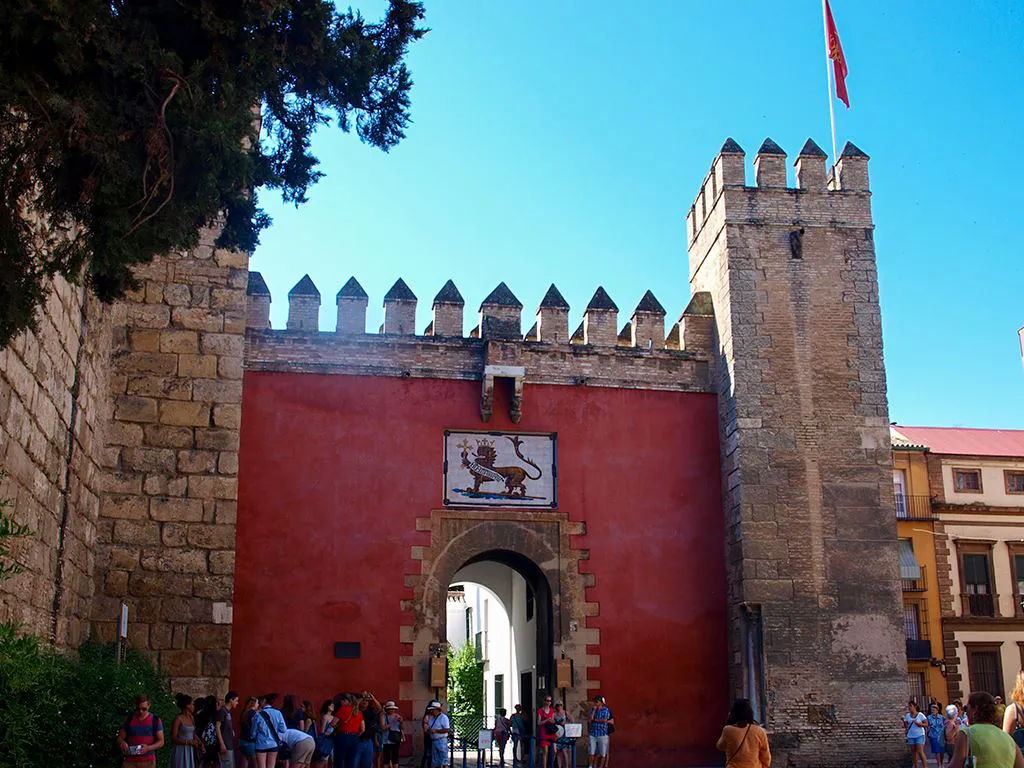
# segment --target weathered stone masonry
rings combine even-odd
[[[715,313],[715,384],[719,395],[733,690],[754,699],[773,736],[775,760],[800,765],[890,765],[904,747],[895,719],[863,718],[863,713],[905,698],[905,659],[902,644],[901,596],[897,576],[888,419],[866,155],[848,143],[831,179],[826,181],[824,152],[809,140],[796,161],[797,189],[786,189],[785,153],[768,139],[754,160],[756,187],[745,187],[744,152],[730,139],[717,157],[688,217],[692,290],[709,292]]]
[[[88,625],[93,596],[94,551],[102,474],[99,468],[109,410],[106,391],[109,344],[108,308],[103,307],[82,288],[57,278],[46,304],[36,318],[37,330],[24,333],[0,352],[0,469],[6,476],[0,487],[0,497],[10,501],[15,520],[30,527],[32,537],[13,543],[12,552],[25,571],[11,579],[0,583],[0,620],[17,622],[60,647],[77,647],[88,635]]]
[[[205,232],[195,250],[159,258],[134,270],[143,285],[115,308],[110,389],[113,411],[105,457],[105,492],[100,511],[97,579],[100,591],[93,610],[93,624],[99,637],[111,639],[118,606],[123,599],[129,606],[131,645],[149,651],[177,690],[193,693],[226,691],[230,650],[239,433],[248,266],[248,254],[214,248],[212,232]]]

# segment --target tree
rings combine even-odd
[[[482,665],[477,661],[475,644],[470,640],[458,652],[453,652],[449,646],[448,655],[449,674],[448,695],[449,713],[455,733],[463,737],[474,736],[483,725],[483,705],[484,683]]]
[[[391,0],[384,19],[370,24],[354,11],[339,12],[326,0],[9,0],[0,4],[0,348],[29,326],[54,274],[86,282],[101,300],[112,301],[133,285],[130,267],[159,255],[194,246],[203,227],[221,226],[218,246],[252,251],[269,220],[258,204],[259,188],[278,190],[285,200],[299,204],[320,174],[309,146],[314,130],[334,119],[344,132],[354,128],[362,141],[386,151],[403,138],[409,117],[411,79],[404,61],[408,45],[423,35],[421,2]]]

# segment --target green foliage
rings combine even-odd
[[[169,744],[170,726],[176,711],[168,689],[146,658],[132,651],[121,665],[116,664],[114,646],[86,643],[75,656],[62,655],[33,635],[19,635],[14,625],[4,624],[0,626],[0,766],[38,767],[103,768],[121,765],[121,756],[115,740],[125,716],[134,707],[134,698],[140,691],[150,695],[152,708],[165,722],[165,738]],[[166,746],[158,754],[158,766],[168,765],[170,747]]]
[[[474,738],[484,722],[483,702],[484,692],[484,679],[482,665],[476,660],[476,649],[472,642],[468,642],[455,654],[449,646],[448,653],[449,681],[447,690],[449,714],[454,731],[460,736]]]
[[[28,526],[17,523],[7,510],[11,503],[10,499],[0,498],[0,581],[22,572],[22,566],[16,561],[6,562],[1,558],[10,558],[9,542],[13,539],[30,536],[31,532]],[[4,479],[4,475],[0,472],[0,483]]]
[[[156,255],[195,246],[202,227],[223,223],[218,245],[252,251],[269,219],[259,207],[256,190],[267,186],[297,205],[320,175],[309,149],[313,131],[334,119],[344,132],[354,127],[362,141],[387,151],[405,135],[412,82],[404,62],[408,44],[423,35],[421,3],[410,0],[391,0],[383,21],[370,24],[352,10],[339,12],[329,0],[44,0],[6,0],[0,4],[0,349],[32,321],[54,274],[87,281],[102,300],[113,300],[134,284],[129,268]],[[254,107],[262,108],[262,133],[254,125]]]

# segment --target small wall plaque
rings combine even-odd
[[[356,659],[360,658],[361,650],[359,642],[336,642],[334,645],[334,657],[340,659]]]

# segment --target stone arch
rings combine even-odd
[[[599,643],[598,629],[587,626],[589,618],[598,615],[598,605],[586,601],[585,589],[593,584],[593,575],[580,572],[579,562],[588,558],[588,551],[574,548],[572,538],[584,534],[584,523],[569,521],[566,513],[517,510],[435,510],[417,521],[417,529],[429,534],[429,544],[413,546],[405,582],[412,592],[403,603],[406,619],[400,631],[404,646],[402,664],[405,670],[400,695],[416,716],[435,693],[428,685],[430,658],[446,640],[446,619],[445,602],[449,583],[460,569],[470,563],[493,558],[512,566],[534,584],[546,584],[550,594],[550,622],[545,635],[550,662],[543,681],[536,682],[553,688],[554,660],[562,657],[573,660],[575,671],[573,686],[566,691],[567,698],[579,705],[587,699],[587,690],[601,685],[593,673],[601,658],[586,651]]]

